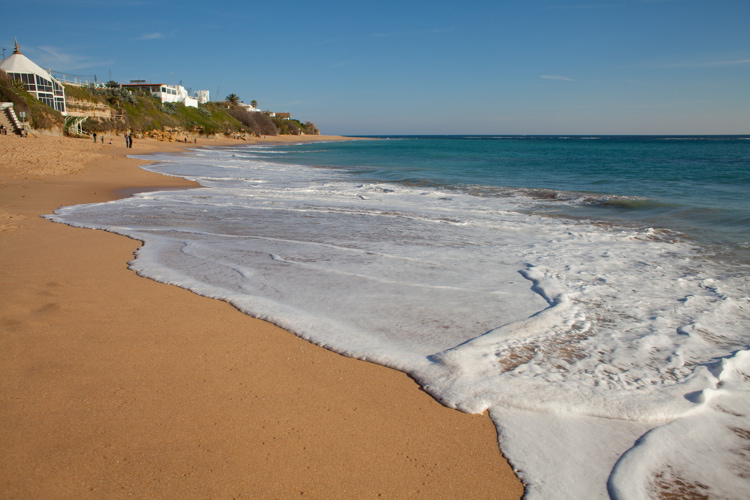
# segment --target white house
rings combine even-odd
[[[121,87],[128,89],[138,89],[149,92],[154,96],[160,98],[162,103],[169,102],[177,102],[182,103],[186,106],[198,108],[199,100],[189,96],[187,90],[181,85],[170,85],[162,83],[147,83],[144,81],[132,81],[128,84],[122,84]],[[208,91],[200,91],[198,93],[205,92],[208,96]]]
[[[204,104],[208,103],[210,99],[210,95],[208,90],[198,90],[200,91],[196,91],[195,96],[197,99],[199,104]]]
[[[237,106],[249,112],[258,112],[261,111],[251,104],[248,104],[243,102],[239,102],[238,104],[237,102]]]
[[[18,43],[16,40],[13,54],[0,62],[0,69],[6,72],[14,80],[21,80],[24,84],[25,90],[47,105],[61,112],[64,116],[67,115],[67,111],[65,99],[65,91],[63,85],[54,78],[46,71],[22,54]]]

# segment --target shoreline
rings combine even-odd
[[[246,141],[225,138],[189,144],[136,140],[132,149],[80,139],[39,136],[25,139],[0,136],[0,255],[3,261],[0,315],[4,361],[0,365],[0,419],[1,423],[0,498],[83,498],[133,495],[139,497],[286,497],[303,495],[315,498],[352,497],[427,498],[521,498],[524,489],[500,453],[495,428],[487,415],[466,415],[439,405],[402,372],[335,354],[268,323],[244,315],[226,303],[140,277],[126,267],[141,243],[109,232],[75,228],[40,218],[61,206],[111,200],[142,190],[193,187],[196,183],[149,172],[137,167],[146,162],[124,157],[161,151],[178,152],[187,148],[274,142],[278,139]],[[310,140],[350,140],[323,136],[302,136]],[[283,142],[299,142],[301,136],[283,136]]]

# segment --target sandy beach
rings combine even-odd
[[[247,317],[225,303],[137,276],[126,267],[140,243],[108,232],[73,228],[40,218],[61,206],[111,200],[137,190],[193,186],[190,181],[146,172],[125,155],[180,150],[194,145],[135,139],[133,149],[124,149],[121,136],[103,144],[85,140],[40,135],[33,137],[0,136],[0,352],[0,498],[346,498],[521,498],[524,489],[499,451],[495,429],[487,415],[468,415],[440,406],[403,373],[331,353],[267,323]],[[231,139],[198,140],[198,146],[248,143]],[[281,136],[269,141],[300,141],[300,136]],[[305,136],[310,140],[337,139],[323,136]]]

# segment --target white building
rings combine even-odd
[[[61,112],[64,116],[67,115],[67,111],[65,99],[65,91],[63,85],[54,78],[46,71],[33,62],[21,53],[19,44],[15,41],[14,51],[12,55],[0,62],[0,69],[6,72],[14,80],[21,80],[24,84],[25,90],[47,105]]]
[[[198,108],[199,100],[189,96],[187,90],[181,85],[170,85],[162,83],[147,83],[144,81],[132,81],[128,84],[122,84],[121,87],[128,89],[137,89],[149,92],[154,96],[160,98],[162,103],[169,102],[175,102],[182,103],[186,106]],[[198,91],[203,92],[209,93],[207,91]]]
[[[205,104],[209,102],[210,100],[210,95],[208,90],[198,90],[200,91],[196,91],[195,96],[197,99],[199,104]]]
[[[248,104],[243,102],[239,102],[238,104],[237,102],[237,107],[239,107],[249,112],[258,112],[261,111],[251,104]]]

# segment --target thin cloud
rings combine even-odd
[[[106,66],[110,66],[115,62],[112,60],[97,60],[84,56],[77,55],[69,53],[59,47],[49,46],[41,46],[36,50],[41,53],[37,56],[38,64],[43,67],[47,67],[59,71],[75,71],[83,69]]]
[[[571,81],[575,81],[575,80],[565,76],[557,75],[540,75],[540,78],[545,79],[554,80]]]
[[[397,32],[378,32],[356,37],[338,38],[329,39],[318,41],[315,45],[319,46],[332,44],[353,42],[354,41],[391,38],[421,36],[434,35],[455,32],[456,28],[451,27],[449,28],[439,28]]]
[[[102,3],[101,0],[66,0],[66,6],[76,6],[96,8],[102,7]],[[121,0],[116,3],[120,7],[137,7],[148,6],[149,2],[145,0]],[[59,0],[25,0],[24,4],[51,5],[57,7],[59,4]]]
[[[407,31],[401,32],[379,33],[374,33],[369,37],[374,38],[380,38],[403,37],[413,36],[432,35],[436,34],[449,33],[455,31],[455,28],[439,28],[419,30]]]
[[[664,67],[671,68],[678,68],[701,67],[711,67],[732,66],[746,64],[750,64],[750,59],[740,59],[736,60],[730,60],[708,61],[689,62],[683,63],[678,63],[668,64]]]
[[[569,5],[549,6],[544,8],[544,10],[575,10],[592,9],[613,8],[627,6],[623,3],[607,3],[605,4],[573,4]]]
[[[144,34],[139,37],[138,40],[152,40],[163,39],[167,36],[161,33],[152,33],[148,34]]]
[[[743,64],[750,64],[750,59],[744,59],[740,60],[720,61],[711,62],[705,64],[711,66],[725,66]]]
[[[706,1],[704,0],[639,0],[637,1],[605,3],[597,4],[593,3],[550,6],[545,7],[544,10],[573,10],[596,9],[616,8],[627,7],[638,4],[672,3],[695,2]]]
[[[684,2],[690,2],[705,1],[703,0],[641,0],[640,3],[665,3]]]

